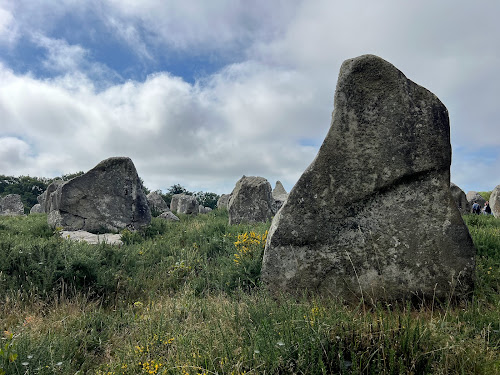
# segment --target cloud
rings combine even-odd
[[[46,69],[64,73],[72,71],[78,71],[83,63],[86,61],[88,54],[87,50],[78,45],[69,45],[65,40],[49,38],[41,34],[37,33],[32,36],[34,42],[39,46],[47,50],[47,57],[42,63]]]
[[[6,175],[13,174],[18,167],[24,168],[28,160],[29,162],[29,154],[30,148],[28,144],[22,140],[14,137],[0,137],[0,167],[1,173]]]
[[[203,83],[190,84],[179,78],[163,73],[152,75],[144,82],[129,81],[98,92],[85,77],[67,75],[62,78],[41,81],[29,76],[19,76],[4,68],[1,70],[2,86],[0,90],[0,116],[6,120],[7,127],[3,131],[18,137],[25,136],[32,147],[33,157],[25,158],[25,164],[16,163],[19,172],[36,169],[39,175],[49,176],[89,169],[101,160],[111,156],[131,156],[147,184],[152,188],[165,188],[176,183],[181,183],[194,190],[200,190],[204,187],[221,192],[228,192],[243,174],[259,174],[274,180],[280,179],[290,188],[301,172],[314,158],[315,148],[300,145],[300,124],[305,118],[313,125],[311,105],[316,99],[312,91],[304,93],[301,81],[294,78],[297,73],[272,70],[258,64],[245,64],[230,67]],[[289,131],[284,133],[278,125],[286,122]],[[272,76],[275,84],[266,85]]]
[[[191,0],[187,0],[180,2],[147,0],[139,2],[131,0],[108,0],[107,5],[113,14],[124,22],[145,30],[150,37],[150,42],[155,41],[160,45],[168,46],[174,50],[193,51],[203,51],[224,50],[235,54],[235,49],[244,48],[253,40],[271,38],[282,30],[288,19],[294,14],[296,1],[275,1],[271,2],[263,0],[253,1],[251,5],[243,1],[215,0],[210,2]]]
[[[18,35],[18,31],[16,25],[14,21],[14,17],[11,11],[5,8],[4,9],[0,3],[0,45],[3,44],[12,45],[17,39]]]

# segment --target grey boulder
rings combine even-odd
[[[471,205],[468,201],[466,197],[466,195],[456,184],[452,183],[450,183],[450,191],[453,198],[461,214],[465,214],[470,212],[471,210]]]
[[[0,216],[19,216],[24,215],[24,206],[21,200],[21,196],[17,194],[9,194],[0,199]]]
[[[500,185],[497,185],[493,190],[491,194],[489,202],[492,213],[496,218],[500,218]]]
[[[303,173],[272,222],[263,256],[262,281],[273,293],[289,292],[298,295],[306,293],[340,297],[349,301],[405,300],[471,296],[474,284],[475,250],[472,240],[450,193],[450,171],[451,153],[449,121],[447,109],[434,94],[406,78],[403,73],[386,61],[373,55],[366,55],[343,62],[336,87],[331,127],[314,161]]]
[[[85,231],[80,230],[76,231],[60,231],[61,238],[71,241],[84,242],[91,244],[98,244],[105,243],[111,245],[122,245],[121,235],[119,234],[103,233],[105,234],[95,234]]]
[[[48,217],[48,224],[52,227],[61,227],[66,230],[74,231],[81,230],[98,233],[119,231],[125,228],[135,230],[150,223],[151,216],[146,197],[142,189],[142,185],[132,160],[126,157],[113,157],[103,161],[86,173],[63,183],[57,183],[54,191],[47,189],[46,206],[49,210]]]
[[[198,214],[199,208],[198,210],[199,204],[195,196],[184,194],[174,194],[172,198],[170,206],[171,211],[178,213],[187,214],[194,214],[194,215]]]
[[[30,210],[30,214],[39,213],[45,213],[45,212],[42,207],[40,203],[36,203]]]
[[[163,219],[169,221],[179,221],[179,218],[174,214],[170,211],[166,211],[168,212],[164,212],[158,216],[158,218]]]
[[[158,192],[154,191],[155,192],[150,192],[147,196],[147,201],[151,211],[156,213],[158,215],[164,212],[166,212],[170,211],[170,210],[167,204]]]
[[[220,209],[228,209],[229,199],[230,201],[231,195],[232,194],[222,194],[219,198],[217,202],[217,208]]]
[[[209,207],[205,207],[201,205],[199,205],[198,209],[198,213],[203,214],[205,214],[210,212],[213,210]]]
[[[228,206],[229,218],[229,224],[239,224],[245,222],[265,222],[271,219],[273,215],[273,205],[274,201],[272,197],[272,189],[270,184],[264,177],[244,176],[237,182],[231,194]]]

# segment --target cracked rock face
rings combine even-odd
[[[363,298],[367,301],[406,299],[418,296],[444,298],[451,292],[456,297],[468,296],[473,289],[475,247],[450,192],[450,173],[451,153],[448,111],[436,96],[408,79],[390,63],[372,54],[344,61],[341,68],[335,95],[331,127],[316,157],[290,192],[287,200],[272,222],[263,258],[262,280],[273,292],[312,293],[342,297],[347,300],[358,301]]]
[[[141,183],[134,165],[130,158],[122,157],[113,157],[103,161],[86,173],[66,182],[59,182],[54,186],[48,186],[45,206],[48,213],[48,224],[52,227],[61,227],[66,230],[72,231],[81,230],[97,233],[102,233],[108,231],[118,231],[125,228],[136,229],[150,223],[151,215]]]

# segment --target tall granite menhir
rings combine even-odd
[[[57,182],[56,186],[47,188],[49,194],[46,198],[48,213],[48,224],[53,227],[61,227],[67,230],[82,230],[92,232],[118,231],[125,228],[136,229],[150,223],[151,216],[146,197],[142,189],[142,185],[132,160],[126,157],[112,157],[101,162],[95,167],[86,173],[66,182]]]
[[[331,127],[315,159],[299,179],[272,223],[264,253],[262,279],[269,289],[276,292],[286,291],[299,294],[311,292],[340,297],[352,301],[400,300],[414,297],[427,298],[465,297],[471,294],[474,282],[475,248],[450,192],[450,172],[451,154],[449,122],[447,109],[433,93],[409,80],[390,63],[372,54],[344,61],[341,68],[335,95]]]

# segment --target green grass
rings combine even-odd
[[[270,224],[228,226],[227,212],[217,210],[196,217],[180,216],[180,222],[167,222],[153,217],[152,225],[139,232],[122,234],[125,244],[120,247],[103,244],[96,246],[62,240],[46,226],[46,215],[0,219],[0,328],[6,332],[0,342],[0,373],[15,374],[267,374],[400,374],[404,373],[469,374],[500,374],[500,221],[490,216],[468,215],[464,217],[478,250],[476,288],[472,301],[456,306],[439,305],[420,307],[397,304],[390,306],[349,306],[332,299],[294,299],[284,295],[272,299],[259,284],[264,235]]]

